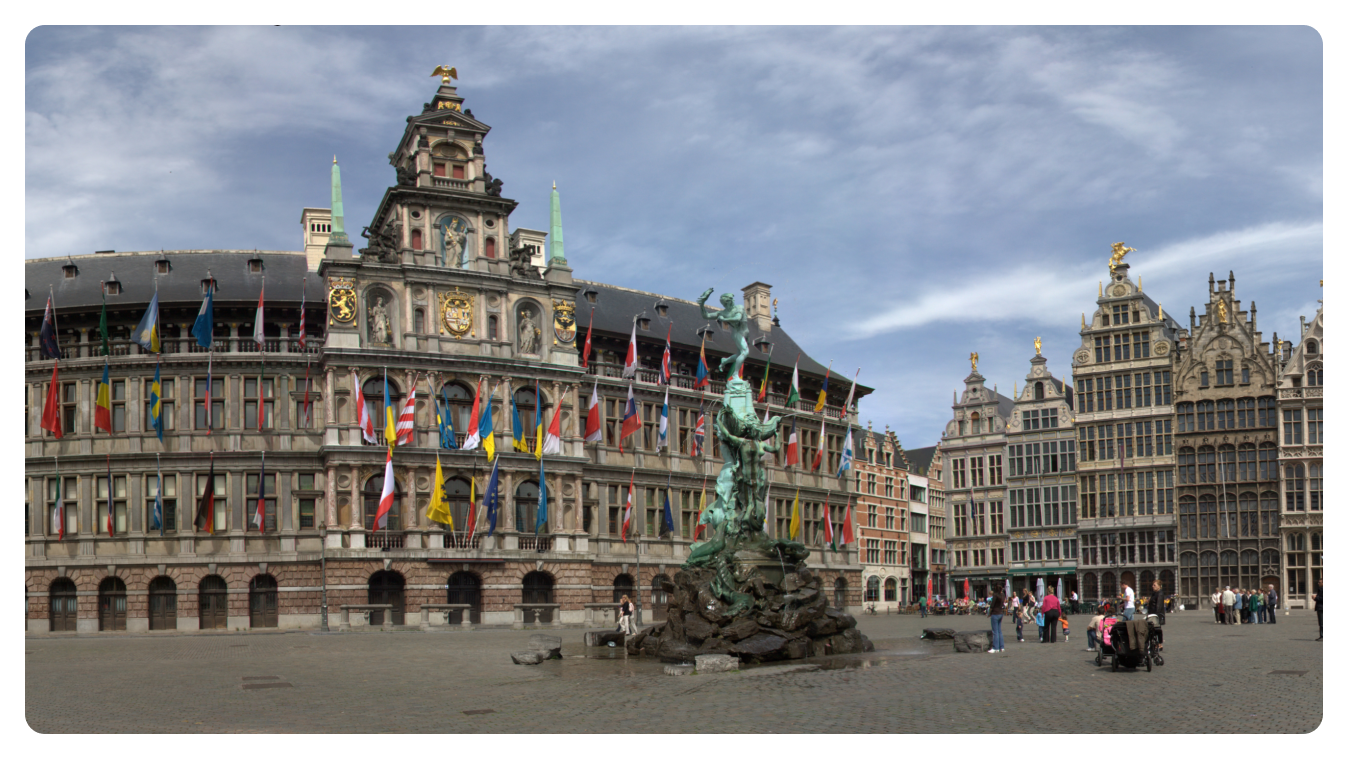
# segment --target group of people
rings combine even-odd
[[[992,646],[988,653],[999,653],[1006,649],[1001,625],[1004,616],[1009,613],[1014,620],[1018,642],[1024,642],[1024,625],[1034,623],[1038,629],[1038,640],[1042,643],[1056,643],[1058,628],[1062,628],[1064,642],[1068,641],[1070,627],[1062,603],[1052,588],[1047,589],[1042,599],[1037,599],[1027,587],[1018,594],[1013,594],[1008,602],[1000,590],[994,592],[988,601],[988,605],[992,634]],[[1078,600],[1074,591],[1070,602],[1075,610]]]
[[[1273,585],[1269,585],[1266,590],[1258,588],[1250,589],[1232,588],[1228,585],[1222,590],[1214,591],[1211,597],[1214,610],[1216,624],[1228,624],[1232,625],[1269,623],[1276,624],[1276,612],[1278,597]]]

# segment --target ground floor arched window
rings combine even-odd
[[[884,601],[888,603],[897,602],[898,598],[898,589],[896,579],[891,577],[886,579],[884,583]]]
[[[447,604],[467,604],[471,607],[469,611],[469,622],[475,624],[481,624],[481,583],[477,575],[466,571],[459,571],[450,576],[447,583]],[[455,610],[450,613],[448,620],[449,624],[460,624],[463,620],[463,611]]]
[[[404,625],[404,592],[405,580],[400,573],[388,570],[380,570],[370,576],[368,583],[367,604],[390,604],[392,608],[392,625]],[[370,611],[370,625],[382,625],[384,621],[383,610]]]
[[[864,595],[864,602],[869,603],[878,602],[880,594],[880,578],[873,576],[866,579]]]
[[[522,582],[522,604],[553,604],[553,578],[548,574],[541,571],[534,571],[525,575]],[[549,608],[541,608],[538,621],[545,623],[553,622],[553,610]],[[532,611],[526,609],[526,621],[532,622]]]

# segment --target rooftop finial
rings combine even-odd
[[[442,65],[434,69],[431,76],[441,76],[442,84],[446,85],[450,84],[451,78],[458,79],[456,68]]]
[[[550,241],[551,249],[550,260],[558,260],[565,266],[564,246],[560,202],[560,197],[554,180],[550,200]]]
[[[331,170],[331,208],[332,220],[330,242],[349,246],[350,241],[344,230],[344,211],[342,199],[340,169],[336,161],[336,155]]]

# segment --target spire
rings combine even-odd
[[[343,245],[350,245],[350,241],[344,230],[344,213],[342,199],[340,170],[335,154],[331,172],[331,202],[332,224],[330,242]]]
[[[554,180],[550,201],[550,229],[551,251],[550,260],[559,260],[565,266],[566,260],[564,253],[563,235],[560,203],[560,197]]]

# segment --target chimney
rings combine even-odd
[[[770,333],[772,329],[771,308],[771,285],[760,282],[756,282],[743,288],[743,303],[746,316],[764,333]]]

